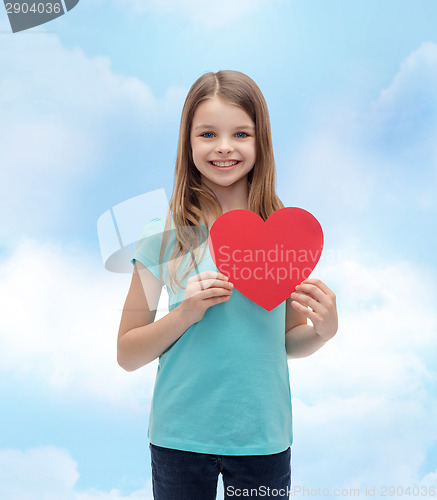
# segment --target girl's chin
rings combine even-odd
[[[232,179],[224,178],[227,176],[219,176],[221,177],[216,176],[215,178],[203,176],[202,180],[202,184],[208,187],[214,191],[230,188],[234,188],[242,182],[247,184],[247,176],[237,179]]]

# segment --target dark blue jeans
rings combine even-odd
[[[291,484],[291,447],[280,453],[268,455],[226,456],[184,451],[156,446],[150,443],[153,493],[155,500],[216,500],[218,475],[223,474],[224,499],[253,498],[264,498],[289,499]]]

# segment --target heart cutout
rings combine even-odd
[[[295,207],[287,207],[276,210],[266,221],[250,210],[233,210],[225,213],[218,218],[211,227],[208,238],[208,245],[212,259],[221,273],[227,276],[237,290],[251,300],[265,309],[270,311],[286,300],[299,284],[309,276],[320,258],[323,247],[323,232],[320,224],[316,218],[306,210]]]

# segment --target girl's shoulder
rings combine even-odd
[[[154,218],[147,221],[145,225],[143,227],[143,234],[151,234],[149,233],[155,234],[164,231],[166,222],[167,214],[162,215]],[[172,219],[171,218],[170,224],[171,222],[170,227],[174,227]]]
[[[143,227],[141,239],[149,239],[150,237],[161,238],[164,234],[171,245],[178,236],[180,237],[191,238],[196,233],[198,233],[203,241],[204,232],[205,228],[208,235],[208,229],[201,221],[200,224],[203,228],[197,226],[179,227],[179,231],[175,231],[175,226],[172,216],[168,222],[167,220],[167,213],[149,220]]]
[[[136,255],[141,256],[145,259],[147,255],[148,262],[157,263],[163,242],[166,241],[165,249],[166,253],[174,247],[174,231],[166,229],[166,214],[150,219],[144,223],[139,237],[134,247]]]
[[[155,252],[160,248],[165,228],[165,222],[166,216],[162,215],[149,220],[143,224],[139,237],[136,243],[137,250],[145,252]]]

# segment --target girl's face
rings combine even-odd
[[[247,176],[254,166],[256,159],[255,124],[248,114],[241,108],[215,96],[200,103],[195,112],[192,124],[190,139],[194,164],[201,174],[202,182],[206,182],[213,189],[218,186],[225,187],[233,185],[238,182],[247,182]]]

